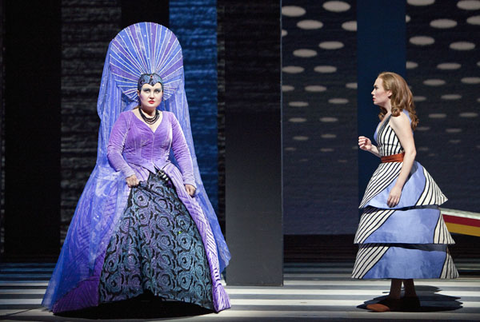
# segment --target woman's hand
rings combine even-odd
[[[359,136],[358,140],[358,144],[359,148],[365,151],[371,152],[373,146],[371,140],[368,138],[364,136]]]
[[[185,184],[185,188],[188,194],[193,197],[195,193],[196,189],[193,185],[187,184]]]
[[[128,187],[132,188],[131,187],[137,186],[139,185],[139,181],[136,176],[135,174],[132,175],[126,178],[126,182],[128,186]]]
[[[367,151],[373,154],[378,157],[380,157],[379,152],[376,146],[372,144],[371,140],[368,138],[364,136],[359,136],[358,141],[358,145],[361,150]]]
[[[387,205],[390,207],[395,207],[399,202],[401,197],[402,191],[403,190],[395,185],[390,192],[389,196],[387,200]]]

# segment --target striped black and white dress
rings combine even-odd
[[[389,278],[403,279],[434,278],[455,278],[459,276],[448,249],[448,245],[454,242],[444,222],[438,207],[448,200],[433,179],[423,166],[415,161],[407,181],[404,185],[400,201],[396,207],[388,207],[387,200],[390,192],[394,185],[402,167],[403,162],[389,162],[380,164],[368,184],[360,208],[364,209],[354,241],[359,247],[352,275],[353,278],[364,279]],[[391,114],[377,129],[374,137],[381,157],[402,153],[403,149],[397,136],[389,123]]]

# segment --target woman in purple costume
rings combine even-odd
[[[447,200],[429,173],[415,160],[416,152],[413,133],[418,122],[411,92],[406,82],[400,75],[390,72],[383,72],[376,79],[372,93],[374,104],[380,107],[380,122],[374,136],[377,146],[373,145],[370,139],[361,135],[358,140],[359,148],[381,158],[381,162],[368,184],[360,208],[364,209],[354,241],[360,245],[352,275],[355,279],[391,279],[390,292],[386,299],[374,304],[368,304],[367,308],[374,311],[417,310],[420,306],[420,302],[415,291],[414,278],[428,279],[435,278],[456,278],[458,273],[446,246],[455,243],[446,227],[438,207]],[[404,287],[404,296],[401,297],[402,283]]]
[[[183,68],[181,48],[172,32],[163,26],[151,23],[139,23],[123,29],[111,42],[105,63],[98,103],[98,110],[101,121],[97,163],[79,201],[54,272],[42,303],[55,313],[73,311],[136,298],[143,294],[149,294],[164,300],[189,303],[217,312],[230,308],[229,299],[221,283],[221,273],[228,264],[230,255],[216,218],[200,178],[191,135],[187,103],[183,86]]]

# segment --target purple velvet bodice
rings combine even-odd
[[[178,122],[173,113],[164,111],[161,122],[155,132],[147,125],[135,115],[132,110],[121,113],[113,128],[111,133],[107,150],[108,152],[108,158],[112,166],[123,174],[125,178],[135,174],[139,180],[144,181],[148,179],[148,172],[155,173],[156,169],[162,169],[170,162],[169,157],[171,149],[181,171],[184,184],[190,184],[195,186],[195,182],[191,158],[187,144],[184,135]]]

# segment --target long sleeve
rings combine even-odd
[[[196,187],[193,168],[192,160],[184,134],[174,114],[171,114],[172,134],[172,150],[174,154],[175,158],[182,173],[184,184],[190,184]]]
[[[107,155],[110,162],[117,172],[118,171],[122,172],[125,177],[126,178],[136,173],[132,169],[125,160],[123,156],[123,150],[125,145],[125,141],[128,133],[129,127],[129,123],[123,112],[117,120],[114,125],[111,132],[107,149]]]

